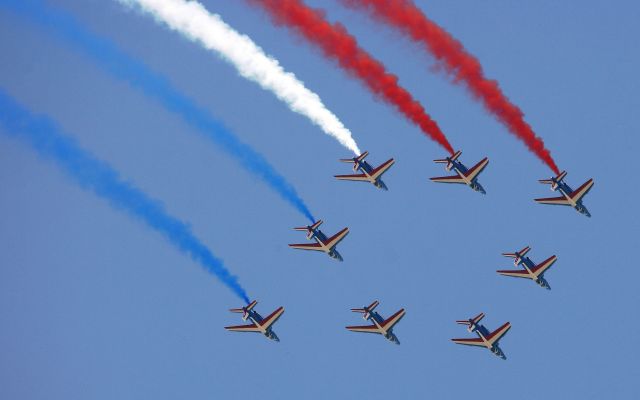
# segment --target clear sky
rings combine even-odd
[[[590,220],[570,209],[535,204],[532,199],[552,194],[536,181],[552,174],[463,90],[432,69],[432,60],[408,40],[331,0],[307,1],[326,10],[329,19],[343,22],[367,50],[382,61],[425,106],[469,165],[488,155],[491,163],[481,177],[486,197],[463,187],[434,184],[427,178],[444,174],[431,160],[445,154],[404,119],[302,41],[242,1],[210,0],[202,2],[240,32],[246,33],[321,96],[326,105],[342,119],[374,164],[395,156],[397,163],[385,176],[389,193],[364,184],[336,181],[332,175],[351,171],[336,159],[351,156],[338,143],[215,56],[114,1],[47,0],[155,70],[260,152],[294,185],[329,235],[347,225],[352,231],[339,248],[345,260],[342,264],[320,254],[289,250],[287,243],[304,242],[304,236],[290,228],[307,223],[304,217],[187,124],[136,89],[104,72],[89,57],[0,6],[0,87],[31,110],[48,115],[97,157],[105,160],[153,198],[161,199],[170,213],[189,222],[193,230],[237,276],[264,315],[282,304],[287,310],[275,327],[280,344],[257,335],[227,333],[222,326],[241,322],[226,309],[241,305],[235,295],[157,234],[73,183],[51,162],[39,159],[32,149],[0,133],[0,399],[194,399],[262,397],[266,399],[389,398],[634,398],[638,388],[638,268],[635,264],[640,225],[635,202],[639,192],[633,175],[638,139],[640,4],[632,1],[534,2],[482,1],[419,1],[426,13],[462,41],[523,111],[575,188],[592,176],[596,184],[584,201],[593,216]],[[500,344],[509,359],[502,361],[485,350],[453,345],[448,339],[470,335],[453,321],[471,316],[484,311],[489,330],[509,320],[513,327]],[[347,332],[343,326],[364,322],[348,310],[376,300],[385,317],[403,306],[408,312],[395,331],[402,344],[398,347],[377,336]],[[499,254],[527,246],[534,262],[556,253],[558,261],[545,275],[553,289],[548,292],[528,281],[499,276],[495,271],[511,264]]]

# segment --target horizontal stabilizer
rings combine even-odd
[[[251,302],[245,307],[239,308],[233,308],[229,310],[230,312],[235,313],[244,313],[253,309],[257,304],[257,300],[255,300]]]
[[[319,220],[313,224],[309,226],[299,227],[294,227],[293,230],[300,231],[305,231],[314,230],[318,228],[323,222],[322,220]]]
[[[473,324],[477,324],[485,317],[485,313],[481,313],[476,316],[470,319],[464,320],[457,320],[456,323],[459,324],[463,325],[470,326]]]
[[[543,179],[539,180],[540,183],[545,184],[554,184],[562,180],[566,177],[567,173],[566,171],[562,171],[559,175],[553,178],[547,179]]]
[[[457,151],[450,157],[444,159],[440,159],[432,160],[436,163],[443,163],[447,164],[458,159],[461,154],[461,151]]]
[[[526,247],[519,251],[518,253],[520,257],[521,257],[527,254],[530,250],[531,249],[530,246],[526,246]]]
[[[502,253],[503,256],[510,258],[514,258],[514,265],[518,266],[522,261],[522,258],[529,252],[531,248],[527,246],[521,250],[516,252],[517,253]]]
[[[363,161],[369,154],[369,152],[368,151],[364,151],[363,153],[356,157],[356,160],[359,161]]]
[[[370,154],[368,153],[370,152],[366,151],[364,152],[358,156],[352,158],[344,159],[339,159],[339,161],[349,163],[356,163],[361,162]]]
[[[379,301],[375,300],[369,306],[362,308],[352,308],[351,311],[353,312],[364,313],[373,311],[379,304]]]

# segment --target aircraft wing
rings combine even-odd
[[[480,174],[487,165],[489,161],[486,157],[483,159],[470,169],[465,174],[469,180],[472,180]]]
[[[371,174],[374,179],[378,178],[383,174],[395,163],[395,159],[389,159],[389,160],[379,166],[373,170]]]
[[[571,206],[571,202],[564,197],[555,197],[551,198],[545,198],[535,199],[536,202],[544,204],[556,205],[560,205]]]
[[[401,309],[382,323],[381,326],[386,328],[387,327],[391,328],[400,321],[406,313],[404,309]]]
[[[446,183],[451,183],[466,184],[466,183],[460,176],[456,175],[456,176],[436,177],[431,178],[429,179],[435,182]]]
[[[347,329],[354,332],[375,333],[381,334],[379,333],[381,333],[378,327],[374,325],[368,325],[366,326],[347,326],[346,329]]]
[[[462,338],[460,339],[451,339],[454,343],[459,344],[465,345],[474,346],[486,347],[485,343],[479,338]]]
[[[280,307],[277,309],[272,313],[261,321],[260,320],[260,325],[265,328],[267,328],[277,321],[284,312],[284,307]]]
[[[508,322],[503,325],[490,334],[487,338],[488,341],[492,344],[493,344],[499,340],[502,336],[504,336],[511,327],[511,326],[510,322]]]
[[[558,258],[554,255],[553,255],[546,260],[539,264],[533,268],[532,272],[537,276],[541,275],[543,273],[554,264],[557,259]]]
[[[530,278],[528,271],[524,270],[499,270],[496,272],[502,275],[507,276],[526,278]]]
[[[484,313],[481,313],[472,319],[473,323],[477,324],[479,321],[483,319],[485,315]]]
[[[335,175],[334,177],[340,180],[362,181],[369,181],[369,178],[364,174],[352,174],[348,175]]]
[[[229,326],[224,328],[231,331],[248,332],[260,332],[261,330],[254,324],[246,324],[248,325]]]
[[[344,238],[349,232],[349,228],[345,228],[333,236],[331,237],[324,243],[326,247],[331,248],[335,247],[340,241],[344,239]]]
[[[297,249],[308,250],[323,251],[323,250],[319,243],[306,243],[304,244],[289,244],[288,246],[292,248]]]
[[[586,195],[590,190],[593,185],[594,184],[593,179],[590,179],[577,189],[572,192],[570,196],[576,202]]]

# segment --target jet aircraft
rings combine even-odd
[[[343,240],[345,236],[349,233],[349,228],[345,228],[333,236],[329,238],[321,231],[317,228],[324,222],[319,220],[310,226],[292,228],[296,231],[307,231],[307,239],[310,240],[314,239],[317,243],[299,244],[289,244],[289,246],[295,249],[308,250],[321,251],[327,254],[331,257],[340,261],[344,261],[342,257],[335,248],[338,243]]]
[[[514,258],[514,264],[516,267],[520,265],[524,266],[524,270],[498,270],[497,273],[507,276],[526,278],[531,279],[543,288],[550,289],[550,286],[543,276],[546,270],[552,266],[558,258],[554,255],[553,255],[541,263],[537,265],[529,258],[525,256],[529,251],[530,249],[529,245],[521,250],[514,253],[503,253],[504,257]]]
[[[463,164],[458,159],[461,154],[461,151],[457,151],[453,156],[440,159],[434,160],[435,163],[441,163],[446,164],[445,170],[449,171],[454,170],[457,174],[452,176],[430,178],[433,182],[464,184],[481,193],[486,194],[484,189],[477,180],[478,175],[482,172],[489,162],[488,158],[485,158],[469,169]]]
[[[582,202],[582,198],[590,191],[594,183],[593,179],[588,180],[584,184],[574,191],[564,182],[564,178],[567,174],[567,171],[562,171],[558,176],[547,179],[539,180],[540,183],[547,184],[551,184],[551,191],[558,191],[563,195],[560,197],[534,199],[535,201],[542,204],[559,205],[570,206],[577,210],[580,213],[588,217],[592,216]]]
[[[359,155],[359,156],[347,159],[340,159],[341,162],[352,163],[354,172],[358,171],[362,172],[360,174],[342,175],[335,175],[335,178],[341,180],[345,180],[369,182],[376,187],[385,190],[389,190],[385,184],[381,179],[381,177],[395,162],[393,158],[388,160],[379,166],[374,168],[367,162],[363,160],[369,155],[368,151],[366,151]]]
[[[277,321],[284,312],[284,308],[280,307],[268,316],[266,318],[262,318],[260,314],[255,311],[254,308],[257,303],[256,299],[245,307],[229,309],[233,313],[243,313],[242,319],[245,321],[250,320],[252,324],[225,327],[228,331],[247,332],[257,332],[261,333],[268,338],[275,341],[279,341],[279,339],[272,329],[272,325]]]
[[[473,318],[466,320],[459,320],[455,323],[468,326],[468,331],[473,333],[474,331],[478,336],[478,338],[471,338],[451,339],[454,343],[464,345],[484,347],[490,350],[494,354],[502,359],[506,359],[506,357],[498,345],[498,341],[502,338],[511,327],[510,321],[506,323],[491,333],[484,326],[479,324],[480,320],[486,315],[481,313]]]
[[[356,326],[347,326],[346,329],[355,332],[359,332],[380,334],[393,343],[400,344],[400,342],[392,331],[394,326],[402,319],[405,314],[404,308],[398,311],[386,320],[377,312],[373,311],[380,303],[376,300],[368,306],[361,308],[354,308],[350,311],[364,314],[362,319],[371,321],[374,325]]]

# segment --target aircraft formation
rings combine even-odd
[[[246,78],[255,82],[284,101],[291,110],[305,116],[357,156],[339,160],[353,165],[353,173],[333,176],[338,180],[367,182],[379,189],[390,190],[382,177],[396,162],[391,158],[375,167],[365,160],[370,153],[360,151],[350,132],[322,102],[319,96],[282,68],[278,60],[267,54],[247,36],[235,31],[216,14],[210,13],[194,1],[172,0],[131,0],[158,22],[163,22],[188,39],[221,56]],[[338,261],[344,260],[337,248],[350,232],[348,226],[329,237],[320,230],[323,220],[315,220],[298,196],[268,182],[285,181],[247,145],[226,129],[208,129],[223,126],[169,84],[168,80],[148,69],[102,38],[96,36],[68,17],[37,2],[15,1],[3,5],[55,32],[74,48],[87,55],[115,77],[140,84],[132,85],[211,139],[228,153],[239,159],[246,170],[258,176],[268,176],[264,181],[314,223],[293,229],[306,233],[307,243],[288,244],[293,249],[321,252]],[[433,161],[443,165],[451,175],[431,178],[432,182],[464,185],[481,194],[487,194],[479,179],[489,163],[487,156],[469,168],[460,159],[462,152],[454,149],[436,123],[406,89],[387,71],[385,66],[357,45],[357,41],[349,35],[343,25],[334,26],[323,20],[323,13],[313,13],[299,0],[283,8],[266,6],[274,15],[285,11],[298,10],[297,14],[315,17],[306,21],[329,31],[337,45],[333,50],[323,46],[323,55],[329,57],[356,77],[380,99],[391,105],[418,127],[423,134],[448,151],[447,157]],[[473,92],[497,118],[557,175],[540,181],[560,196],[534,199],[539,204],[570,206],[587,217],[592,216],[582,201],[595,184],[592,178],[574,190],[565,181],[566,171],[560,172],[541,140],[523,119],[523,114],[502,93],[493,91]],[[285,311],[283,306],[264,317],[256,311],[257,300],[249,301],[245,291],[236,281],[230,280],[222,263],[209,253],[203,265],[249,304],[230,312],[241,314],[245,324],[225,327],[232,332],[257,332],[274,341],[280,340],[272,328]],[[402,30],[414,23],[413,32],[440,36],[439,44],[448,48],[449,54],[445,69],[472,88],[493,86],[493,81],[484,77],[481,70],[457,76],[463,65],[479,65],[471,55],[439,29],[424,29],[425,18],[416,8],[415,18],[398,28]],[[368,324],[347,326],[347,330],[359,333],[375,333],[396,344],[401,344],[394,330],[406,313],[404,307],[385,318],[374,309],[380,304],[377,300],[366,306],[350,309],[361,315]],[[470,346],[485,347],[498,357],[507,358],[498,343],[512,326],[508,321],[493,331],[479,324],[486,314],[480,313],[476,317],[455,322],[466,326],[476,337],[451,339],[454,343]],[[530,279],[542,288],[552,289],[545,275],[558,258],[554,255],[537,264],[525,255],[531,250],[528,246],[521,250],[503,255],[514,259],[515,270],[497,270],[499,275]],[[103,191],[95,193],[121,205],[134,215],[140,216],[140,198],[153,207],[153,202],[129,187],[113,180],[117,173],[110,173],[102,186],[119,188],[133,196],[120,196],[116,199]],[[0,92],[0,101],[11,105],[10,112],[0,113],[0,122],[7,120],[11,129],[30,125],[14,122],[21,118],[31,120],[30,114],[19,111]],[[73,153],[80,159],[93,160],[76,147],[59,138],[57,134],[43,144],[62,143],[74,151],[50,151],[62,165],[76,164],[60,158],[60,154]],[[158,226],[183,226],[175,218],[162,214],[163,223],[157,223],[146,213],[141,219],[154,229],[163,232]],[[322,35],[315,34],[305,36],[313,45],[323,45]],[[45,137],[37,123],[30,137],[40,140]],[[185,234],[199,251],[203,246],[185,229]],[[279,19],[279,23],[301,27],[295,20]],[[75,177],[84,177],[86,172],[68,168]],[[94,171],[104,172],[104,164],[96,161]],[[39,152],[48,147],[32,140]],[[379,1],[379,5],[393,6],[393,2]],[[346,42],[351,51],[342,51]],[[387,88],[383,91],[377,90],[382,84]],[[214,30],[218,35],[206,34]],[[175,243],[184,250],[183,243]]]
[[[474,333],[478,337],[450,339],[453,343],[469,346],[484,347],[501,359],[506,359],[506,355],[499,346],[499,341],[511,329],[511,322],[506,322],[492,332],[479,322],[486,316],[482,312],[475,317],[463,320],[456,320],[457,324],[466,325],[469,333]],[[378,334],[391,342],[399,345],[400,341],[393,330],[407,312],[402,308],[386,319],[375,310],[380,301],[376,300],[369,305],[358,308],[351,308],[352,312],[363,314],[362,318],[371,324],[346,326],[347,331]],[[544,275],[557,260],[557,256],[553,255],[537,264],[526,256],[532,248],[527,246],[520,250],[510,253],[502,253],[504,257],[512,258],[514,266],[523,269],[507,270],[496,270],[497,273],[504,276],[530,279],[541,287],[550,291],[551,287]],[[457,150],[453,155],[433,161],[439,164],[445,164],[445,171],[455,171],[455,175],[430,178],[433,182],[463,184],[480,193],[486,194],[485,188],[478,182],[478,177],[489,164],[487,156],[469,169],[459,159],[463,152]],[[564,180],[567,171],[562,171],[559,175],[546,179],[539,180],[540,183],[551,185],[551,190],[560,192],[560,197],[534,199],[537,203],[544,204],[570,206],[587,217],[592,216],[581,201],[593,186],[594,182],[591,178],[574,191]],[[347,226],[329,238],[319,228],[323,221],[319,220],[311,225],[293,228],[293,230],[307,232],[306,238],[315,243],[289,244],[292,249],[320,251],[339,261],[344,261],[342,256],[335,247],[350,233]],[[347,163],[352,163],[355,174],[335,175],[338,180],[346,180],[367,182],[382,190],[389,190],[381,178],[396,161],[392,158],[386,161],[375,168],[364,159],[370,154],[366,151],[353,158],[338,160]],[[229,309],[234,313],[243,313],[242,319],[252,323],[244,325],[224,327],[229,331],[244,332],[259,332],[271,340],[280,341],[271,327],[285,311],[281,306],[264,319],[253,309],[258,302],[254,300],[247,307]]]

